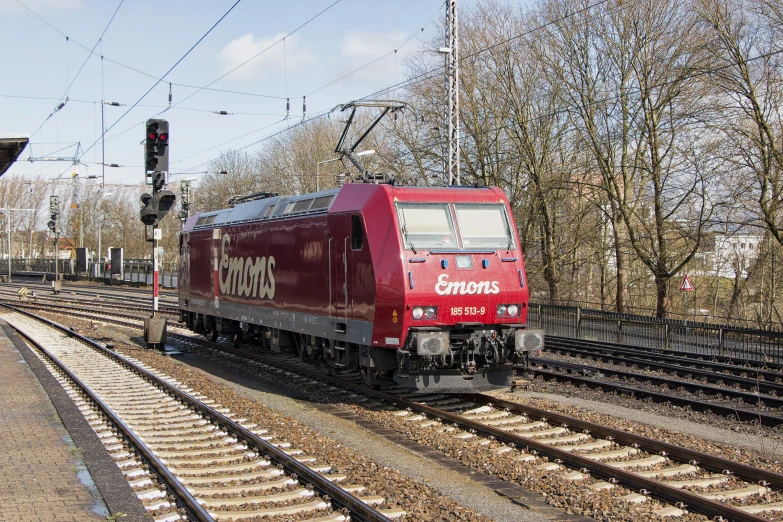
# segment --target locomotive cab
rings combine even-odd
[[[376,329],[400,325],[401,341],[395,355],[394,381],[405,387],[451,392],[468,391],[509,385],[513,365],[526,366],[528,353],[544,348],[544,332],[526,329],[528,294],[523,260],[509,207],[504,194],[497,188],[455,188],[444,189],[394,188],[392,211],[400,253],[398,262],[402,273],[403,301],[398,315],[393,311],[391,326],[383,319],[385,314],[376,314]],[[378,303],[383,302],[383,288],[379,287]]]

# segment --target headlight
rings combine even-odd
[[[517,317],[519,314],[519,306],[515,304],[502,304],[497,306],[497,317]]]
[[[426,307],[414,307],[412,311],[412,317],[417,320],[421,319],[428,320],[433,320],[437,319],[438,315],[438,306],[428,306]]]
[[[467,269],[472,268],[473,264],[472,263],[472,256],[456,256],[455,260],[456,262],[456,267],[459,269]]]

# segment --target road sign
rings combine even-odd
[[[695,289],[694,288],[688,276],[686,274],[685,276],[680,287],[681,292],[682,291],[692,291]]]

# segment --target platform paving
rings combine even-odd
[[[101,446],[84,449],[80,443],[86,439],[84,430],[72,433],[67,429],[86,422],[72,403],[68,406],[64,390],[46,370],[30,350],[4,321],[0,321],[0,521],[28,522],[49,521],[105,521],[110,514],[119,515],[117,507],[107,509],[120,498],[128,517],[122,517],[127,521],[148,519],[126,482],[106,481],[100,477],[104,491],[109,491],[110,502],[106,502],[94,479],[95,471],[109,466],[116,468]],[[65,425],[62,420],[66,417],[70,417]],[[113,491],[120,491],[120,495],[114,495]]]

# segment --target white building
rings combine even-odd
[[[760,248],[763,238],[761,234],[749,234],[738,233],[730,235],[722,234],[715,234],[715,245],[713,255],[713,265],[714,273],[721,277],[734,279],[738,276],[747,278],[747,270],[752,262],[758,258]]]

